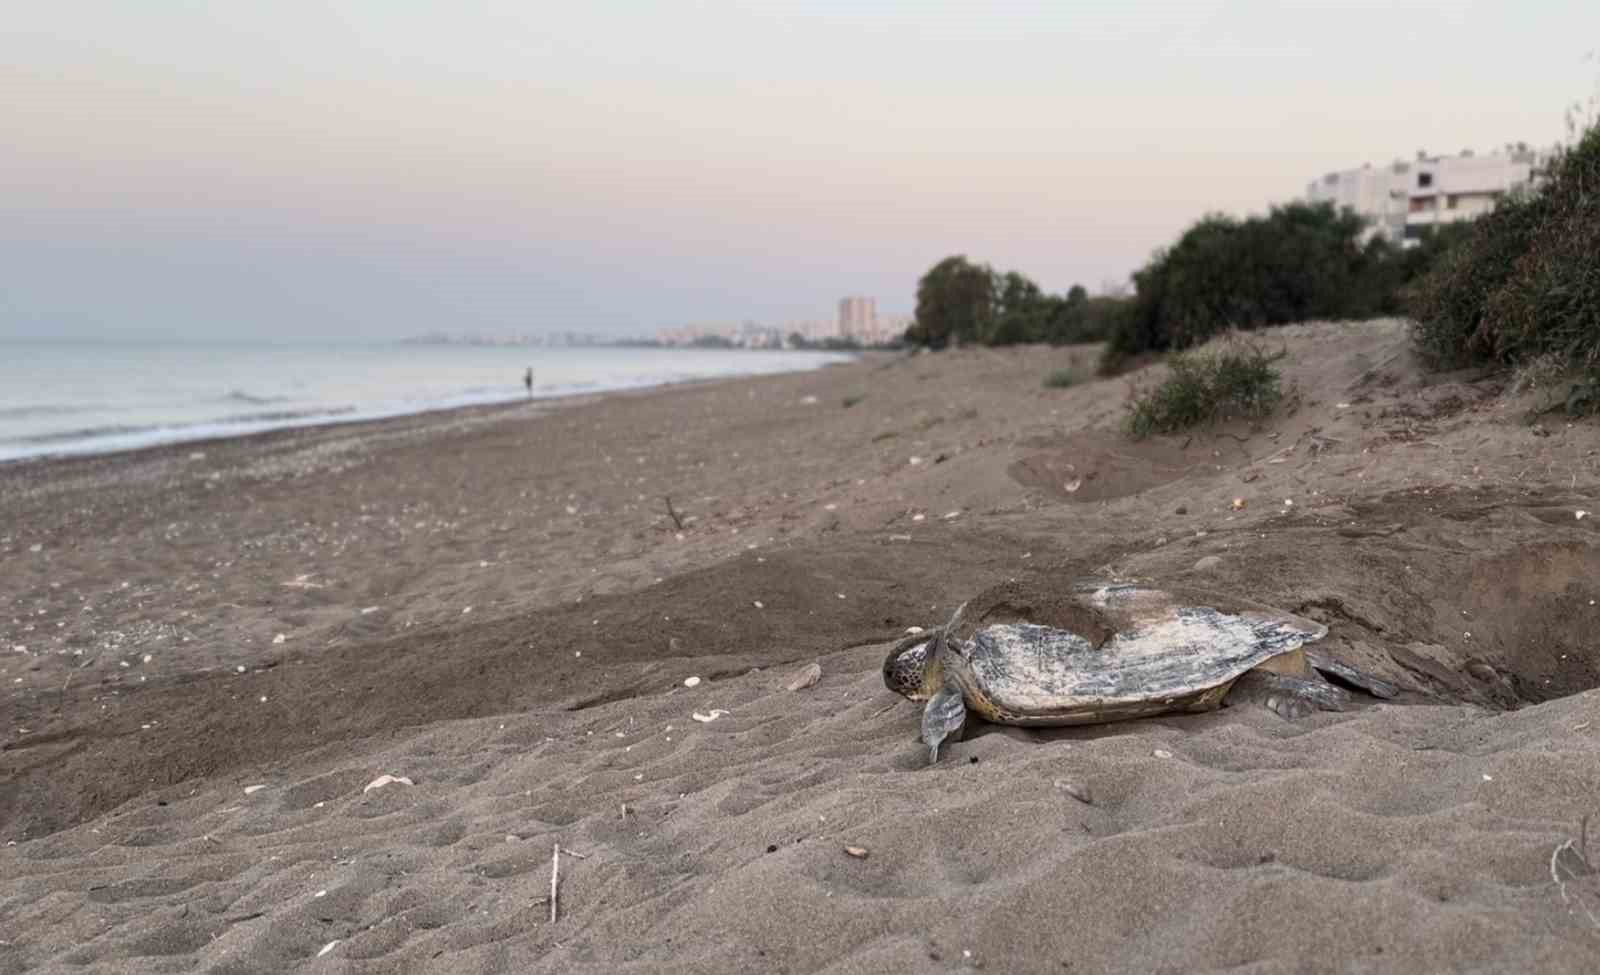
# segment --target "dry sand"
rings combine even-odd
[[[1600,805],[1600,552],[1594,534],[1600,432],[1550,416],[1535,426],[1499,377],[1425,376],[1411,360],[1399,322],[1277,329],[1297,401],[1269,422],[1131,444],[1116,432],[1130,379],[1087,382],[1093,349],[969,350],[559,404],[450,414],[0,469],[0,971],[1016,971],[1600,971],[1600,879],[1561,846]],[[1052,733],[979,727],[930,770],[916,741],[918,710],[881,687],[882,645],[996,582],[1053,587],[1084,577],[1150,580],[1244,594],[1329,623],[1325,650],[1405,687],[1401,699],[1290,723],[1254,706]],[[550,859],[563,847],[557,921],[550,921]],[[1076,364],[1086,382],[1045,390],[1044,375]],[[814,661],[821,681],[797,692],[785,686]],[[384,773],[412,782],[363,788]]]

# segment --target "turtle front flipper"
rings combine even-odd
[[[958,740],[966,719],[966,707],[961,689],[952,682],[947,681],[928,701],[923,712],[921,740],[930,747],[930,764],[936,764],[941,744],[953,736]]]
[[[1291,720],[1302,718],[1317,710],[1343,711],[1349,708],[1353,699],[1348,691],[1315,677],[1309,679],[1285,675],[1258,669],[1243,674],[1234,684],[1226,699],[1230,705],[1246,700],[1258,703],[1284,718]]]

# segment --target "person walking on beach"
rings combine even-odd
[[[529,398],[532,398],[533,378],[533,370],[529,366],[525,372],[523,379]]]

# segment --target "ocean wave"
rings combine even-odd
[[[291,397],[283,396],[263,396],[255,395],[239,390],[232,390],[219,399],[224,402],[232,402],[256,405],[264,405],[289,401]]]
[[[293,423],[301,420],[327,417],[343,417],[357,413],[357,408],[350,406],[294,410],[287,410],[231,415],[207,421],[203,425],[214,425],[218,424]]]
[[[93,411],[103,408],[95,405],[81,404],[30,404],[11,407],[0,407],[0,420],[11,420],[34,419],[56,416],[64,416]]]
[[[25,445],[48,448],[53,445],[82,443],[91,444],[98,441],[155,435],[162,438],[151,442],[181,441],[196,433],[205,436],[226,435],[232,427],[248,428],[290,426],[323,419],[334,420],[357,413],[353,406],[310,410],[289,410],[231,415],[188,423],[145,424],[111,424],[54,431],[16,437],[0,443],[0,453],[6,444]]]

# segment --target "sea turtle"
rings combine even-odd
[[[1324,625],[1244,600],[1196,592],[1174,592],[1132,584],[1089,582],[1058,593],[1007,583],[962,606],[945,626],[899,640],[883,662],[886,686],[913,701],[925,702],[921,736],[936,763],[941,744],[962,729],[969,709],[991,723],[1027,726],[1055,726],[1100,723],[1165,713],[1206,711],[1247,696],[1286,718],[1298,718],[1316,709],[1342,710],[1352,702],[1348,691],[1324,679],[1319,672],[1380,697],[1394,697],[1394,686],[1301,648],[1327,634]]]

